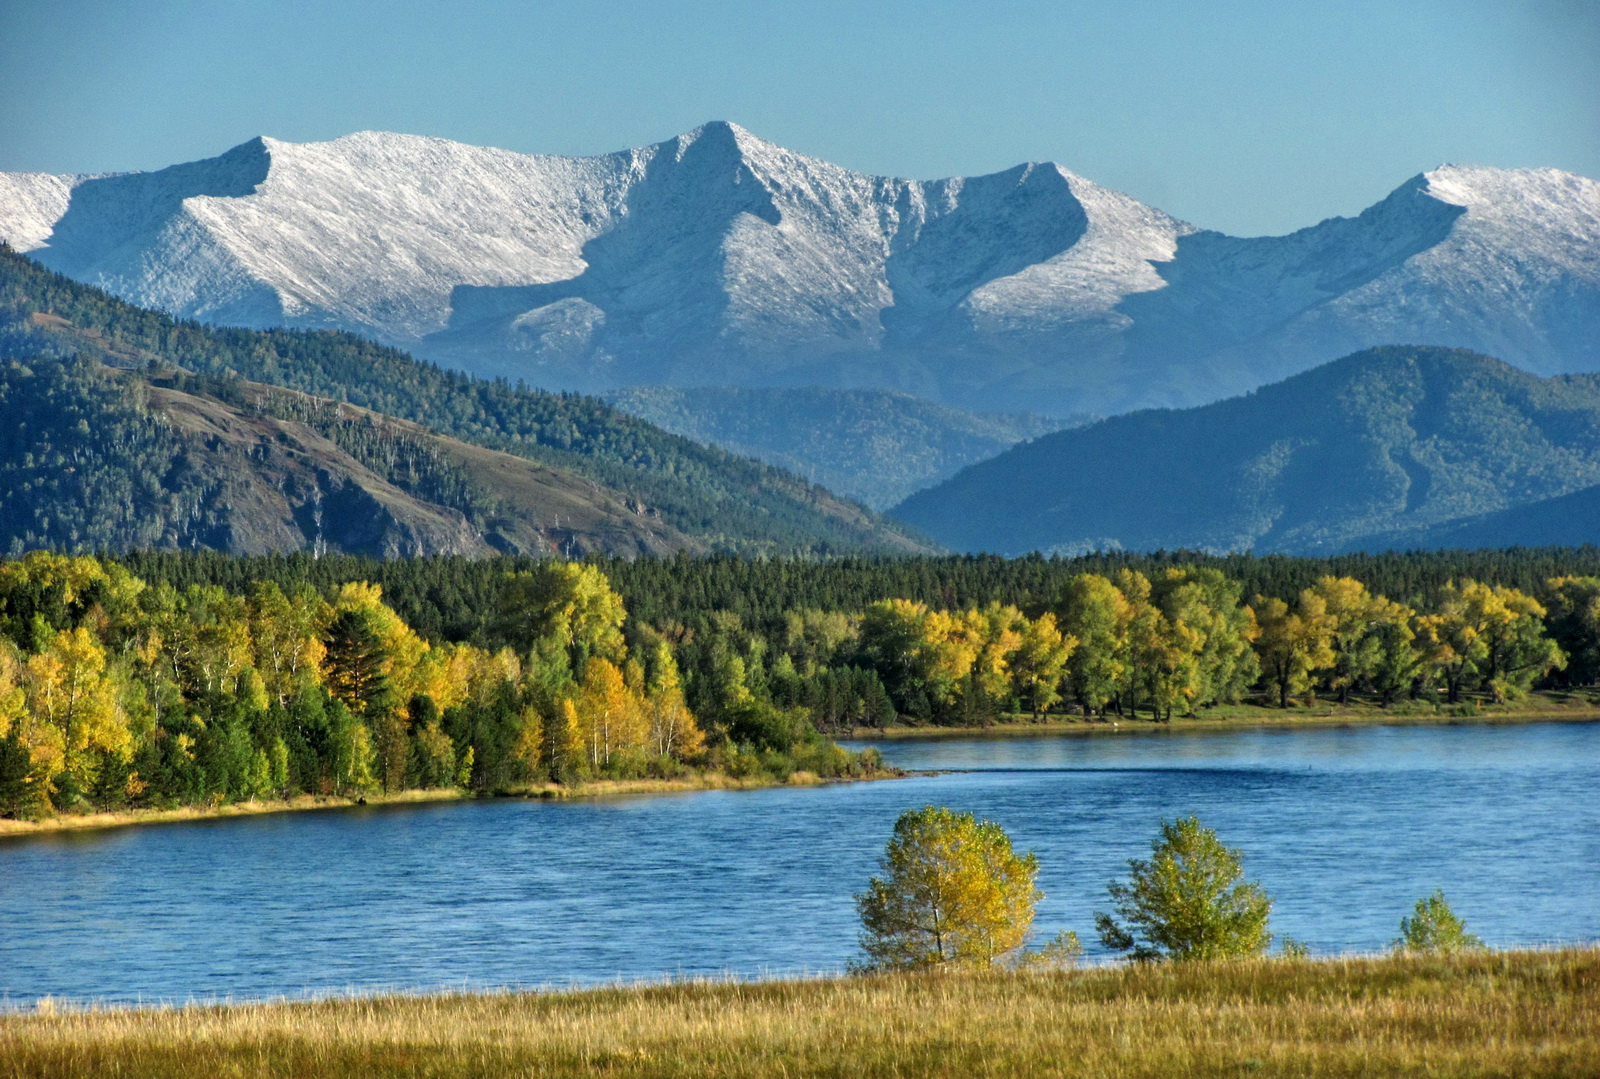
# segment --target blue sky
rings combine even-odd
[[[730,119],[777,143],[864,171],[923,178],[994,171],[1024,160],[1052,160],[1200,225],[1245,234],[1286,231],[1368,206],[1413,174],[1446,161],[1512,166],[1549,165],[1600,177],[1600,4],[1592,0],[1096,3],[1031,0],[896,3],[723,0],[586,3],[402,0],[308,3],[259,0],[3,0],[0,4],[0,169],[64,172],[153,168],[215,154],[259,133],[301,142],[372,128],[427,134],[528,152],[597,153],[661,140],[711,119]]]

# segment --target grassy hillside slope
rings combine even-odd
[[[346,333],[236,330],[205,327],[134,307],[54,273],[0,245],[0,360],[80,356],[123,367],[174,366],[202,375],[242,378],[362,406],[466,442],[572,472],[706,547],[752,553],[908,552],[928,549],[902,528],[789,473],[672,435],[590,398],[534,391],[448,372]]]
[[[1527,504],[1600,483],[1600,375],[1540,378],[1476,353],[1438,348],[1392,347],[1361,352],[1238,398],[1192,409],[1144,411],[1040,438],[964,471],[946,483],[915,495],[894,511],[896,516],[957,550],[994,552],[1193,549],[1323,554],[1354,547],[1375,535],[1400,548],[1424,541],[1426,528],[1461,518]],[[1529,536],[1529,544],[1572,541]]]
[[[1203,1079],[1245,1076],[1573,1077],[1600,1073],[1600,951],[1313,961],[1268,960],[1135,966],[1059,973],[981,973],[746,984],[696,984],[544,994],[453,995],[131,1011],[55,1011],[0,1017],[0,1076],[87,1075],[198,1077],[579,1076],[675,1077],[836,1076],[869,1077],[1102,1076]]]
[[[14,554],[36,547],[81,549],[202,548],[245,554],[295,551],[356,553],[384,557],[446,554],[485,557],[498,552],[631,555],[701,549],[700,545],[647,512],[572,472],[433,434],[421,427],[352,406],[235,379],[198,378],[176,371],[114,369],[86,357],[64,362],[35,358],[31,364],[0,360],[0,409],[9,421],[0,432],[0,551]]]

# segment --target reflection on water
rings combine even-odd
[[[1600,724],[1385,728],[1202,735],[896,743],[882,747],[888,760],[907,768],[972,770],[891,782],[572,803],[505,801],[292,814],[0,841],[0,991],[14,1004],[45,994],[114,1000],[254,997],[387,987],[535,985],[734,972],[751,975],[838,969],[855,954],[854,894],[872,872],[895,817],[908,806],[941,803],[994,819],[1041,859],[1040,935],[1074,927],[1095,952],[1090,927],[1108,880],[1145,852],[1160,819],[1193,812],[1246,854],[1246,867],[1277,899],[1272,925],[1325,953],[1382,949],[1415,899],[1441,886],[1471,929],[1494,945],[1600,940]]]

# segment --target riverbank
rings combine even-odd
[[[563,785],[552,783],[535,784],[492,795],[480,795],[459,789],[411,790],[389,794],[373,793],[357,796],[302,795],[286,800],[261,800],[210,806],[188,806],[169,809],[140,809],[84,814],[60,814],[37,822],[0,818],[0,839],[15,837],[310,811],[323,811],[465,800],[475,798],[534,798],[567,800],[635,796],[717,790],[751,790],[784,786],[811,786],[832,783],[897,778],[905,773],[886,767],[869,776],[823,778],[806,771],[795,772],[785,779],[765,775],[733,777],[721,772],[689,772],[676,778],[610,779]]]
[[[467,994],[160,1009],[74,1011],[50,1005],[0,1019],[0,1076],[54,1075],[328,1077],[570,1075],[645,1077],[760,1076],[1009,1076],[1236,1077],[1241,1075],[1570,1076],[1600,1073],[1600,949],[1470,955],[1135,965],[1049,973],[966,973],[741,983],[691,983],[572,992]]]
[[[1365,726],[1442,726],[1472,724],[1519,724],[1549,722],[1600,722],[1600,703],[1589,693],[1538,693],[1513,703],[1433,706],[1407,702],[1387,708],[1363,702],[1342,705],[1334,701],[1292,704],[1289,709],[1249,704],[1227,705],[1206,709],[1192,717],[1176,716],[1168,723],[1144,717],[1133,719],[1111,715],[1104,720],[1054,714],[1039,722],[1024,714],[1004,717],[998,722],[983,726],[898,726],[883,728],[856,728],[838,737],[864,741],[887,740],[996,738],[1052,736],[1098,736],[1236,731],[1254,729],[1308,729]]]

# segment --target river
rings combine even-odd
[[[1075,928],[1094,958],[1093,911],[1106,907],[1105,883],[1146,852],[1161,820],[1192,812],[1245,854],[1245,870],[1276,899],[1271,926],[1324,954],[1384,949],[1415,900],[1441,887],[1468,927],[1494,946],[1600,941],[1600,724],[1403,727],[890,743],[881,748],[900,767],[953,771],[895,781],[569,802],[504,800],[295,813],[0,840],[0,1001],[20,1007],[43,995],[110,1002],[249,999],[349,991],[561,985],[730,973],[745,976],[837,971],[857,955],[853,897],[874,870],[896,815],[908,807],[940,803],[995,820],[1040,860],[1039,937]]]

